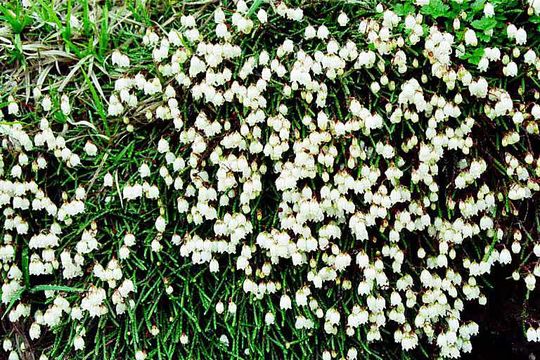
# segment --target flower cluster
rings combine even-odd
[[[86,211],[87,192],[83,185],[73,188],[47,188],[42,178],[52,179],[51,172],[63,166],[76,169],[82,166],[85,159],[91,160],[97,154],[97,147],[89,140],[79,146],[84,153],[78,153],[69,148],[65,135],[69,124],[65,125],[62,133],[55,133],[53,129],[54,115],[60,113],[72,123],[70,101],[66,94],[57,99],[51,94],[42,94],[38,87],[32,93],[36,107],[34,111],[42,117],[35,129],[16,122],[5,122],[0,125],[2,144],[0,164],[0,204],[3,216],[3,228],[0,255],[3,282],[1,290],[1,303],[8,309],[7,314],[11,323],[27,318],[32,319],[28,330],[30,339],[36,340],[45,332],[41,328],[54,329],[65,319],[70,319],[77,324],[77,336],[73,344],[75,351],[85,348],[83,319],[87,316],[92,317],[107,314],[106,300],[110,299],[116,307],[116,313],[121,314],[125,311],[130,294],[135,289],[130,279],[124,279],[118,260],[111,260],[105,269],[99,263],[95,264],[93,271],[97,279],[106,283],[114,292],[108,292],[103,288],[92,286],[87,289],[76,289],[69,286],[52,284],[44,280],[51,276],[58,277],[62,285],[89,275],[85,268],[93,264],[93,254],[100,248],[96,221],[92,223],[77,236],[74,243],[66,243],[66,236],[80,226],[79,219]],[[43,290],[48,305],[35,309],[24,299],[27,294]],[[20,115],[18,105],[11,96],[7,115],[14,116]],[[6,339],[4,349],[10,352],[10,359],[17,359],[17,353]],[[80,294],[75,297],[67,295],[72,291]],[[58,105],[58,109],[53,108],[53,103]],[[57,197],[52,192],[59,192]]]
[[[215,5],[205,17],[183,14],[178,25],[145,29],[141,48],[152,59],[130,59],[130,49],[115,50],[109,60],[115,78],[106,109],[109,120],[126,125],[128,137],[145,132],[148,126],[163,129],[158,141],[145,143],[156,156],[133,153],[137,165],[133,174],[120,177],[113,167],[100,169],[108,201],[118,201],[121,208],[132,209],[140,203],[157,209],[146,214],[153,223],[147,256],[160,256],[164,250],[173,248],[180,261],[203,266],[218,274],[225,268],[243,275],[230,284],[246,297],[270,306],[264,308],[264,327],[283,326],[282,316],[297,330],[332,337],[344,332],[350,341],[343,358],[358,359],[363,351],[356,343],[394,342],[403,351],[413,351],[423,344],[431,344],[441,358],[456,358],[472,349],[471,338],[483,330],[463,313],[470,302],[484,305],[489,301],[481,282],[497,266],[512,266],[513,277],[533,292],[540,273],[540,245],[523,226],[505,219],[523,216],[519,206],[536,203],[540,186],[539,124],[540,120],[540,59],[531,43],[529,24],[504,24],[504,45],[485,46],[494,29],[480,30],[463,15],[437,24],[430,1],[417,1],[409,8],[377,5],[369,15],[352,22],[353,15],[341,10],[330,25],[309,17],[309,8],[289,7],[286,2],[253,5],[237,0],[232,8]],[[53,161],[75,169],[101,153],[90,140],[73,139],[85,153],[78,156],[50,126],[52,106],[67,119],[73,115],[68,96],[45,95],[35,90],[34,100],[43,116],[37,129],[0,123],[2,139],[0,202],[5,220],[0,256],[6,278],[2,288],[2,303],[16,302],[9,312],[10,321],[31,317],[30,338],[40,337],[41,327],[53,328],[67,318],[78,324],[113,310],[119,316],[135,305],[131,297],[139,279],[129,277],[126,264],[141,241],[139,233],[123,232],[117,258],[98,259],[93,255],[101,248],[99,218],[83,227],[74,246],[63,241],[67,229],[101,197],[89,192],[94,180],[63,192],[60,201],[50,198],[37,176]],[[49,306],[36,309],[19,298],[29,287],[29,279],[46,275],[58,276],[66,281],[92,275],[93,282],[70,297],[62,287],[44,288]],[[221,317],[237,314],[237,303],[217,296],[210,308]],[[478,21],[490,24],[499,8],[484,1]],[[36,228],[28,220],[39,213],[50,219],[48,227]],[[85,328],[78,326],[73,348],[85,349]],[[13,95],[8,100],[7,115],[16,118],[21,111]],[[274,23],[284,27],[270,40],[261,39]],[[28,275],[17,261],[27,245]],[[322,353],[323,359],[335,358],[337,349],[329,348]],[[538,341],[537,329],[527,329],[527,340]],[[517,257],[527,251],[533,258],[518,264]],[[226,334],[220,334],[223,347],[231,344]],[[530,14],[540,12],[539,5],[532,1]],[[338,302],[335,293],[346,294],[348,301]],[[139,349],[134,358],[144,359],[147,351]],[[197,333],[182,334],[184,344]],[[3,348],[13,352],[9,339]]]

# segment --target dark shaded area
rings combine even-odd
[[[503,360],[540,359],[540,343],[528,342],[524,334],[523,319],[527,324],[529,320],[537,319],[540,312],[540,298],[535,294],[531,294],[529,301],[524,303],[526,289],[523,285],[523,280],[515,281],[509,278],[510,272],[506,269],[496,268],[493,274],[493,280],[490,284],[495,288],[487,291],[488,301],[487,306],[472,305],[467,306],[463,317],[476,321],[480,328],[480,333],[472,339],[473,349],[471,354],[464,355],[462,359],[471,360],[489,359],[494,360]]]

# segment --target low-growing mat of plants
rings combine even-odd
[[[0,360],[104,359],[321,359],[325,360],[534,359],[540,356],[540,295],[536,287],[540,271],[540,0],[304,0],[3,0],[0,9]]]

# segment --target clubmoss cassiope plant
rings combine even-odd
[[[171,18],[152,23],[142,3],[110,8],[84,2],[81,7],[61,3],[48,7],[45,2],[1,5],[8,50],[18,50],[12,66],[17,77],[25,70],[31,88],[5,80],[7,92],[2,98],[0,192],[3,225],[0,252],[3,280],[1,298],[6,332],[2,346],[10,360],[33,356],[42,360],[67,356],[75,358],[316,358],[457,358],[472,350],[471,339],[483,329],[463,313],[473,302],[484,306],[490,299],[485,287],[495,267],[505,267],[534,296],[536,277],[540,276],[537,205],[540,173],[540,75],[539,42],[540,4],[535,1],[429,1],[347,4],[246,1],[178,4]],[[43,59],[29,55],[38,45],[25,43],[20,34],[39,35],[39,25],[60,29],[66,52],[46,48],[46,55],[76,62],[39,73],[34,68]],[[540,339],[535,318],[524,319],[522,336],[533,342]],[[69,84],[77,75],[81,85]]]

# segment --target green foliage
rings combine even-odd
[[[450,6],[444,3],[443,0],[430,0],[428,5],[421,7],[421,13],[425,15],[429,16],[435,19],[442,17],[448,18],[453,17],[453,14],[449,12]]]
[[[105,173],[111,172],[115,178],[135,179],[139,164],[135,156],[150,163],[159,163],[160,155],[152,148],[163,135],[170,136],[172,128],[161,123],[142,125],[139,132],[128,131],[122,120],[136,122],[138,118],[114,119],[107,115],[107,99],[102,94],[111,94],[113,79],[123,76],[107,60],[115,49],[130,49],[129,56],[137,66],[129,71],[156,74],[156,65],[141,44],[145,28],[171,21],[178,26],[180,16],[186,12],[207,11],[200,31],[212,30],[211,11],[215,3],[207,1],[168,3],[134,0],[122,7],[113,2],[69,1],[62,7],[56,1],[38,0],[31,9],[39,14],[40,28],[33,27],[38,20],[30,16],[30,11],[12,1],[0,5],[0,21],[8,24],[13,34],[14,54],[4,55],[5,63],[27,63],[22,45],[32,40],[46,44],[59,58],[52,58],[52,70],[60,80],[53,81],[51,74],[44,83],[54,95],[58,86],[76,66],[80,66],[63,90],[75,94],[76,119],[99,131],[85,133],[82,124],[69,130],[70,137],[91,140],[108,150],[78,174],[61,166],[50,170],[47,180],[51,187],[68,185],[74,189],[80,179],[92,182],[99,203],[88,203],[91,215],[62,240],[72,245],[84,228],[97,218],[103,218],[103,243],[95,259],[118,257],[122,233],[135,232],[143,245],[126,264],[126,278],[143,278],[138,284],[134,308],[129,307],[123,317],[114,315],[113,304],[108,304],[110,316],[99,320],[87,319],[93,343],[88,343],[85,356],[70,351],[76,331],[71,323],[63,322],[49,334],[43,346],[56,358],[112,359],[132,357],[136,349],[146,348],[150,359],[203,358],[249,358],[302,359],[313,358],[315,352],[330,346],[344,355],[348,341],[343,333],[329,340],[325,337],[298,329],[272,302],[255,301],[239,292],[245,276],[235,269],[235,261],[227,258],[223,272],[214,275],[178,256],[178,247],[167,247],[158,255],[149,249],[154,236],[150,219],[157,210],[144,201],[137,205],[122,203],[120,187],[107,193],[100,185]],[[423,27],[426,34],[432,24],[456,36],[456,45],[463,39],[463,29],[470,27],[476,30],[480,45],[461,54],[455,63],[477,65],[484,54],[487,46],[505,48],[512,46],[498,33],[505,28],[505,22],[515,18],[516,1],[493,0],[497,9],[510,8],[509,12],[499,11],[491,19],[482,15],[485,0],[465,1],[460,5],[453,1],[432,0],[420,9],[410,0],[396,2],[391,8],[402,17],[419,12],[425,16]],[[32,283],[28,270],[30,260],[27,247],[20,254],[25,287],[17,292],[4,311],[3,317],[23,298],[36,302],[43,301],[43,292],[57,292],[70,296],[84,291],[87,284],[75,281],[66,285]],[[433,355],[424,347],[414,355],[401,354],[385,343],[382,349],[357,339],[352,339],[365,359],[428,358]],[[277,222],[279,214],[268,210],[270,200],[260,197],[251,215],[262,209],[261,216],[254,223],[258,229],[270,228]],[[344,80],[341,88],[332,88],[329,96],[338,110],[342,101],[357,89],[360,83],[375,79],[357,79],[348,83]],[[235,299],[239,312],[218,317],[213,309],[218,299]],[[324,289],[326,298],[337,300],[337,305],[350,304],[358,300],[355,295],[344,296],[341,290]],[[270,36],[250,39],[257,45],[282,38],[285,24],[274,22]],[[366,9],[339,2],[333,10],[342,8],[350,12],[352,21],[360,20]],[[69,121],[58,109],[59,105],[56,100],[52,116],[59,130]],[[277,328],[264,327],[264,316],[269,307],[276,315]],[[266,3],[262,0],[253,0],[247,13],[252,17]],[[294,270],[281,273],[285,286],[299,277]],[[395,99],[396,92],[383,90],[374,97],[375,108],[379,98]],[[331,24],[336,11],[328,11],[314,21]],[[175,232],[184,233],[185,229],[181,218],[170,219]],[[186,118],[194,116],[191,104],[186,100],[180,108]],[[452,24],[462,11],[467,14],[461,21],[461,29],[453,33]],[[78,34],[69,23],[72,16],[82,21],[82,30]],[[391,131],[400,136],[415,129],[393,125]],[[187,345],[180,344],[183,333],[200,335]],[[227,334],[232,341],[232,347],[225,348],[219,340],[219,334]],[[229,64],[236,73],[252,49],[248,49],[237,63]],[[347,144],[343,143],[337,158],[341,160],[348,156]],[[29,119],[20,123],[25,126],[41,121],[30,112]],[[495,126],[509,130],[509,126],[500,119],[494,119]],[[307,130],[298,120],[292,126],[302,134]],[[488,243],[491,252],[502,239],[495,237]],[[531,16],[528,20],[540,29],[540,16]],[[340,120],[347,119],[346,111],[335,111],[335,117]],[[467,116],[477,116],[478,110],[473,107],[466,109]],[[150,332],[155,324],[162,330],[157,336],[151,336]],[[493,159],[502,176],[506,176],[504,166]],[[125,19],[119,9],[126,9],[132,13]],[[339,39],[346,31],[338,30],[333,34]],[[384,167],[379,157],[371,165]],[[538,39],[531,39],[531,47],[538,48]],[[513,83],[524,82],[521,72]],[[301,113],[299,109],[294,109],[292,118]],[[481,243],[473,250],[481,254]],[[493,145],[499,150],[500,137]],[[512,210],[507,199],[506,213]],[[168,293],[169,284],[174,288],[173,294]],[[450,219],[453,210],[445,209]],[[485,138],[495,138],[494,134],[486,134]],[[352,37],[362,37],[353,30]],[[42,71],[37,66],[28,71]],[[34,58],[30,64],[40,65]],[[96,20],[92,11],[100,14]],[[30,89],[34,84],[23,84]],[[228,109],[231,114],[239,109]],[[299,26],[296,35],[304,29]],[[186,39],[180,39],[190,48]],[[375,141],[366,135],[366,141]],[[250,356],[243,352],[247,348]]]
[[[19,4],[14,5],[8,4],[0,4],[0,12],[3,14],[0,16],[0,20],[9,24],[14,34],[21,34],[27,27],[31,25],[33,21],[26,10]]]
[[[467,60],[469,64],[477,65],[484,54],[484,49],[482,48],[478,48],[470,52],[468,52],[462,55],[460,58],[464,60]]]
[[[472,27],[477,30],[486,31],[492,30],[493,29],[498,25],[498,21],[494,18],[488,18],[484,17],[481,19],[475,20],[471,22]]]

